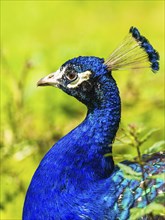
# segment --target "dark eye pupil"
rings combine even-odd
[[[75,75],[74,73],[70,73],[69,76],[70,79],[72,79],[76,76]]]
[[[69,72],[71,73],[67,73],[66,75],[69,80],[73,80],[77,78],[77,74],[73,72]]]

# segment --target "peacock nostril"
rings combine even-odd
[[[51,77],[52,79],[54,75],[53,74],[48,76],[49,80]]]

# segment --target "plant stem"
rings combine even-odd
[[[148,197],[147,194],[147,185],[145,181],[145,175],[144,166],[141,153],[140,148],[140,147],[142,144],[142,143],[138,138],[136,131],[132,132],[135,134],[133,136],[135,141],[134,144],[137,150],[138,158],[138,162],[141,168],[142,178],[143,183],[143,187],[145,194],[145,198],[148,206],[150,202]],[[152,213],[150,215],[149,213],[149,217],[152,219],[150,220],[154,220],[154,217]]]

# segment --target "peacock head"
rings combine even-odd
[[[99,81],[99,77],[107,74],[107,72],[110,76],[110,71],[108,70],[106,65],[104,63],[104,59],[99,58],[92,56],[79,56],[81,57],[74,58],[64,63],[56,72],[52,73],[45,77],[39,80],[37,84],[39,86],[52,86],[57,87],[61,89],[68,94],[75,97],[82,102],[86,104],[91,101],[94,97],[94,95],[96,99],[95,92],[96,88],[98,87]]]

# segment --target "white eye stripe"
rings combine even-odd
[[[79,86],[82,82],[87,81],[90,77],[91,74],[93,74],[89,71],[84,71],[86,72],[83,72],[79,74],[78,75],[77,79],[67,85],[68,88],[75,88]]]

